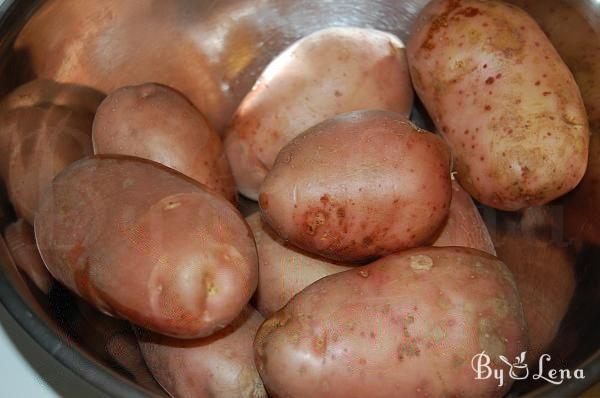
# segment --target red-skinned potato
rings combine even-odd
[[[78,112],[66,107],[45,104],[22,108],[18,108],[2,114],[0,117],[4,123],[2,128],[10,138],[10,142],[6,147],[6,156],[2,161],[3,176],[10,199],[18,216],[24,218],[27,222],[32,223],[43,191],[56,175],[72,162],[92,154],[91,133],[93,114]]]
[[[346,113],[318,124],[297,137],[282,149],[261,188],[259,202],[264,218],[281,237],[310,252],[339,261],[354,262],[363,261],[422,244],[432,237],[447,216],[451,198],[450,167],[450,155],[446,145],[439,137],[419,129],[402,116],[384,111],[369,110]]]
[[[34,80],[17,88],[5,97],[0,104],[0,173],[7,187],[8,193],[18,215],[31,223],[42,191],[57,173],[74,161],[92,154],[91,135],[92,119],[97,107],[103,98],[103,94],[91,88],[69,84],[62,84],[49,80]]]
[[[23,220],[21,219],[7,226],[4,231],[4,237],[8,248],[15,263],[20,270],[24,272],[39,289],[43,294],[48,294],[53,283],[52,278],[45,266],[41,258],[36,245],[33,228]]]
[[[447,140],[453,152],[458,181],[475,199],[489,206],[504,210],[517,210],[528,206],[544,204],[572,190],[582,178],[587,164],[589,133],[588,122],[579,90],[571,73],[540,28],[532,18],[519,8],[498,1],[466,0],[436,0],[429,3],[415,22],[407,48],[411,74],[415,89],[439,130]]]
[[[92,136],[95,154],[118,154],[134,156],[152,160],[174,169],[203,184],[222,195],[229,200],[235,203],[235,185],[220,137],[207,122],[199,111],[180,93],[166,86],[151,83],[141,85],[121,88],[108,95],[99,107],[94,120]]]
[[[433,241],[432,246],[442,247],[449,246],[469,247],[486,252],[492,255],[497,255],[486,225],[472,199],[466,191],[463,190],[457,182],[452,180],[452,199],[450,205],[448,216],[440,231]]]
[[[473,249],[446,247],[414,249],[386,257],[366,266],[326,277],[314,283],[297,295],[280,311],[267,320],[260,328],[255,339],[255,356],[258,370],[269,393],[276,397],[329,398],[447,396],[476,397],[501,397],[510,387],[510,382],[500,387],[494,378],[476,380],[471,361],[474,356],[484,351],[493,359],[489,367],[508,369],[498,358],[503,355],[511,360],[526,349],[526,331],[516,287],[510,271],[495,257]]]
[[[239,191],[246,197],[256,200],[262,182],[272,166],[279,151],[293,138],[310,127],[338,114],[363,109],[382,109],[392,111],[408,116],[412,106],[413,94],[403,44],[399,39],[391,34],[371,29],[343,27],[325,29],[312,34],[296,42],[271,62],[259,78],[251,92],[246,96],[238,108],[226,136],[225,146]]]
[[[263,385],[254,363],[253,352],[253,339],[264,318],[254,309],[248,306],[233,322],[224,329],[210,336],[201,339],[187,340],[179,340],[137,329],[139,345],[148,366],[156,379],[171,396],[177,398],[266,398],[267,396]]]
[[[600,179],[600,32],[595,28],[597,16],[586,7],[594,5],[583,2],[555,2],[549,6],[545,0],[513,0],[535,18],[572,72],[580,90],[589,118],[591,135],[587,170],[581,182],[564,200],[564,221],[565,231],[570,239],[587,242],[600,247]]]
[[[537,359],[546,350],[557,334],[562,320],[567,311],[576,288],[575,272],[573,266],[575,259],[573,254],[562,239],[561,226],[557,222],[560,218],[561,207],[533,207],[524,210],[513,218],[502,216],[502,222],[494,225],[496,232],[495,242],[498,256],[513,273],[519,292],[528,329],[530,347],[527,353],[528,363],[537,363]]]
[[[194,6],[194,2],[186,1],[159,2],[148,0],[135,1],[107,0],[100,2],[92,0],[51,0],[42,4],[34,15],[28,20],[15,41],[14,48],[17,60],[15,67],[18,72],[28,71],[35,76],[93,87],[108,94],[120,87],[148,82],[158,82],[178,89],[188,97],[216,129],[220,131],[228,121],[235,108],[231,94],[222,90],[222,83],[234,81],[256,55],[256,49],[245,47],[243,41],[237,48],[236,56],[243,52],[244,56],[234,60],[220,59],[215,66],[212,52],[198,38],[206,34],[205,29],[214,29],[213,25],[200,22],[200,15],[206,12],[204,5]],[[238,34],[251,34],[247,28],[241,27]]]
[[[336,262],[310,254],[284,241],[261,219],[260,213],[256,212],[246,219],[252,230],[257,247],[259,262],[259,282],[254,298],[258,310],[263,316],[268,317],[285,306],[293,296],[314,282],[326,276],[351,269],[350,265]]]
[[[103,312],[127,319],[138,325],[163,334],[184,338],[203,337],[223,328],[237,316],[252,296],[257,284],[257,254],[251,231],[238,211],[225,199],[206,190],[199,184],[181,174],[156,163],[138,158],[114,155],[87,158],[74,163],[59,174],[45,192],[35,222],[36,241],[45,264],[55,278]]]

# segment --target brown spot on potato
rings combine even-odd
[[[320,210],[313,211],[309,211],[305,214],[304,231],[309,235],[314,236],[319,228],[324,224],[327,219],[328,214]]]
[[[490,111],[492,109],[490,105],[487,105],[484,107],[485,111]]]
[[[328,194],[323,195],[320,199],[320,202],[324,204],[325,205],[326,205],[330,202],[330,198]]]
[[[259,196],[259,204],[262,209],[268,209],[269,205],[269,198],[267,194],[263,192],[261,192]]]
[[[493,84],[495,80],[494,77],[488,77],[490,78],[486,79],[485,83],[488,85],[489,85]]]

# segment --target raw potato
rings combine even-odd
[[[208,124],[200,112],[180,93],[166,86],[150,83],[141,85],[120,88],[109,95],[101,104],[94,119],[93,134],[94,154],[117,154],[130,155],[152,160],[174,169],[190,177],[222,195],[230,201],[235,202],[235,185],[220,137]]]
[[[343,27],[324,29],[299,40],[271,62],[238,108],[226,137],[225,145],[239,191],[246,197],[257,200],[261,183],[271,168],[279,151],[292,139],[308,128],[338,114],[363,109],[382,109],[392,111],[408,116],[412,106],[413,96],[403,43],[391,34],[371,29]]]
[[[77,160],[92,154],[91,130],[93,114],[82,113],[60,106],[48,105],[41,105],[28,108],[19,108],[4,116],[3,120],[8,122],[2,127],[10,132],[11,140],[6,157],[2,165],[4,178],[10,198],[18,216],[24,218],[27,222],[32,223],[43,191],[56,175],[67,166]]]
[[[502,397],[512,382],[508,377],[504,386],[500,387],[494,378],[476,380],[471,361],[474,356],[484,351],[494,360],[489,367],[501,367],[507,375],[508,367],[498,360],[500,354],[511,360],[526,349],[526,332],[521,307],[513,278],[506,266],[494,257],[474,249],[448,247],[444,248],[419,248],[386,257],[369,265],[323,278],[296,295],[289,304],[262,325],[255,339],[255,356],[258,369],[268,392],[276,397],[329,398],[375,397]]]
[[[497,232],[495,241],[499,259],[503,261],[513,273],[519,292],[528,329],[530,347],[527,353],[527,362],[536,364],[539,356],[544,353],[558,332],[561,322],[567,311],[575,290],[576,282],[574,269],[575,257],[562,239],[560,225],[556,225],[560,215],[560,208],[535,207],[526,209],[516,218],[502,217],[503,223],[494,226]]]
[[[0,106],[0,110],[4,111],[8,109],[12,109],[35,106],[36,105],[51,104],[59,106],[63,106],[81,112],[94,114],[98,106],[105,96],[103,93],[90,87],[73,84],[61,83],[52,80],[44,79],[36,79],[22,85],[17,88],[4,98]]]
[[[235,321],[224,329],[206,338],[193,340],[180,340],[138,330],[139,344],[145,359],[155,378],[172,397],[180,398],[267,398],[265,390],[254,363],[253,352],[253,339],[264,318],[255,310],[248,306]]]
[[[259,283],[254,297],[257,309],[263,316],[268,317],[286,305],[293,296],[314,282],[329,275],[351,269],[349,265],[335,262],[310,254],[285,242],[262,220],[259,211],[246,218],[253,232],[257,248],[259,260]]]
[[[468,0],[435,0],[428,4],[416,21],[407,48],[412,78],[416,90],[437,126],[452,148],[459,183],[478,201],[498,209],[513,210],[546,203],[572,190],[582,178],[587,164],[589,134],[588,123],[580,93],[571,73],[534,20],[519,8],[496,1]]]
[[[237,210],[225,199],[206,190],[200,185],[180,174],[156,163],[126,156],[98,156],[77,161],[59,174],[45,193],[35,220],[36,240],[44,261],[54,277],[103,312],[127,319],[141,326],[163,334],[184,338],[203,337],[223,328],[237,316],[252,296],[257,284],[257,255],[251,231]]]
[[[206,30],[214,30],[214,25],[206,23],[205,17],[207,10],[204,5],[186,0],[159,2],[148,0],[133,1],[111,0],[50,0],[41,5],[19,33],[14,45],[16,64],[13,68],[21,74],[29,73],[37,76],[94,87],[102,92],[109,93],[120,87],[151,82],[161,83],[180,90],[208,119],[211,125],[220,132],[229,120],[235,109],[233,93],[221,87],[243,77],[242,74],[257,56],[257,48],[251,48],[242,40],[237,40],[235,60],[221,59],[228,54],[215,53],[200,38],[209,34]],[[237,29],[229,27],[230,35],[249,35],[253,33],[246,25]],[[223,45],[231,46],[229,37],[225,39]]]
[[[351,262],[363,261],[422,244],[432,237],[447,216],[451,197],[450,168],[450,155],[446,145],[439,137],[419,129],[398,114],[382,111],[357,111],[335,117],[315,126],[290,142],[280,153],[261,189],[259,203],[265,219],[282,238],[312,253],[336,260]]]
[[[587,242],[600,247],[600,180],[600,31],[596,28],[598,16],[586,9],[594,5],[583,2],[554,2],[550,7],[545,0],[514,0],[536,19],[572,72],[581,92],[589,118],[591,131],[588,168],[581,182],[572,193],[565,198],[564,219],[566,232],[570,239]]]
[[[483,251],[496,256],[496,252],[487,228],[477,208],[468,194],[460,186],[456,181],[452,181],[452,198],[448,216],[439,233],[431,245],[441,247],[450,246],[469,247]]]
[[[53,283],[52,278],[45,266],[41,258],[36,245],[33,228],[23,220],[21,219],[6,227],[4,231],[4,236],[7,246],[14,261],[18,268],[25,273],[43,294],[48,294]]]

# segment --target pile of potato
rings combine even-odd
[[[546,250],[548,238],[538,232],[552,223],[538,207],[571,192],[586,172],[590,132],[584,104],[574,77],[537,24],[521,9],[501,2],[477,0],[434,0],[424,9],[414,25],[407,47],[394,35],[371,29],[340,27],[324,29],[297,41],[269,64],[223,130],[218,116],[205,116],[196,106],[210,101],[210,86],[204,102],[195,88],[193,102],[175,88],[152,82],[118,88],[105,95],[92,87],[39,79],[17,88],[0,103],[0,173],[19,220],[3,231],[16,263],[44,293],[57,281],[104,314],[131,321],[149,369],[164,389],[175,397],[372,397],[503,396],[512,380],[499,387],[496,379],[476,380],[470,360],[484,350],[493,360],[489,366],[509,372],[500,355],[511,359],[530,349],[528,361],[534,361],[554,337],[575,288],[569,257]],[[497,249],[472,198],[496,210],[519,211],[525,226],[521,238],[505,225],[497,231]],[[413,86],[440,134],[421,130],[408,120],[413,104]],[[243,218],[236,192],[259,203],[260,210]],[[534,283],[544,271],[554,276],[546,292]],[[538,249],[548,254],[542,263],[532,257]]]

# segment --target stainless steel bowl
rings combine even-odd
[[[171,13],[163,13],[164,0],[142,0],[126,4],[139,6],[145,12],[132,15],[131,25],[144,26],[149,16],[161,22],[156,26],[165,27],[170,23],[189,33],[198,56],[195,61],[204,81],[218,88],[209,105],[217,109],[215,118],[223,124],[269,61],[290,43],[318,29],[333,26],[351,26],[370,27],[392,32],[406,41],[413,19],[428,0],[170,0]],[[49,297],[42,296],[18,273],[4,242],[0,239],[0,300],[12,315],[35,340],[65,366],[111,396],[136,397],[164,395],[151,380],[144,377],[145,368],[133,372],[121,363],[115,362],[106,351],[106,334],[92,332],[103,329],[103,317],[88,314],[71,294],[59,287],[53,289]],[[82,42],[85,29],[75,31],[75,37],[66,37],[62,26],[85,26],[90,22],[77,13],[70,14],[71,19],[60,21],[35,43],[39,46],[47,46],[48,55],[69,51],[71,56],[93,51],[100,67],[94,70],[83,62],[70,71],[60,71],[43,58],[32,59],[24,48],[15,49],[13,42],[31,18],[59,3],[83,9],[98,2],[90,0],[3,0],[0,10],[0,95],[34,77],[57,77],[83,84],[96,84],[103,90],[113,89],[112,85],[137,83],[135,73],[121,81],[113,78],[119,71],[112,61],[111,43],[118,43],[118,32],[97,32],[98,37],[104,37],[106,47],[80,46],[79,50],[67,49],[66,39]],[[577,288],[568,313],[549,352],[560,367],[582,368],[586,377],[582,380],[568,380],[559,385],[530,380],[516,383],[508,396],[576,396],[600,381],[600,247],[589,237],[564,235],[560,228],[552,232],[553,246],[570,253],[577,276]],[[578,58],[600,50],[600,0],[512,0],[525,8],[538,20],[572,68],[581,67],[577,63]],[[500,233],[524,234],[522,214],[498,212],[482,207],[481,211],[493,235]],[[596,211],[575,218],[563,204],[581,201],[581,209],[589,208],[588,198],[580,193],[548,205],[561,228],[566,218],[600,224]],[[15,217],[0,186],[0,227]],[[135,46],[156,46],[155,36],[164,35],[165,31],[149,29]],[[422,107],[416,103],[412,117],[417,124],[427,128],[433,128]],[[158,48],[155,59],[144,60],[169,65],[181,61],[161,54]],[[167,76],[183,84],[199,84],[187,77]],[[594,134],[600,135],[600,123],[593,121]],[[247,210],[252,208],[252,203],[243,203]],[[590,67],[600,68],[600,64],[592,62]],[[593,85],[593,80],[578,83]],[[153,80],[162,80],[158,74]]]

